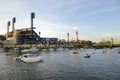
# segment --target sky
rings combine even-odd
[[[80,40],[90,40],[94,42],[97,42],[102,39],[109,40],[111,37],[114,38],[114,42],[119,43],[120,43],[120,0],[0,0],[0,34],[5,34],[7,31],[7,22],[10,21],[12,22],[12,18],[15,17],[16,17],[16,21],[15,26],[16,29],[26,28],[30,27],[30,16],[31,12],[35,12],[35,17],[33,26],[37,28],[35,30],[37,34],[40,30],[41,33],[40,37],[53,37],[61,39],[67,39],[67,33],[69,33],[70,37],[70,39],[76,39],[76,37],[75,32],[78,31],[78,36]],[[12,24],[10,27],[10,32],[12,29]]]

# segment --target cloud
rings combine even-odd
[[[35,25],[40,27],[37,27],[36,31],[39,32],[37,31],[41,31],[41,36],[50,37],[56,37],[65,38],[67,32],[68,33],[70,30],[71,32],[71,26],[68,25],[55,23],[53,22],[42,21],[40,22],[36,22]]]
[[[36,32],[40,32],[39,31],[41,32],[41,36],[44,37],[53,37],[66,38],[66,34],[69,33],[70,35],[70,37],[75,37],[75,32],[78,31],[80,38],[83,37],[83,39],[86,35],[89,36],[91,35],[89,34],[94,34],[94,32],[90,30],[93,30],[94,27],[89,26],[85,24],[77,25],[63,24],[52,22],[47,21],[43,20],[45,21],[41,20],[37,20],[34,25],[37,26]],[[91,37],[86,38],[88,37],[85,38],[89,40],[90,38]]]
[[[116,32],[112,33],[114,32],[110,32],[108,33],[104,33],[98,34],[102,37],[119,37],[120,35],[120,33],[118,32]]]
[[[83,2],[83,0],[69,0],[71,1],[67,0],[51,0],[53,1],[47,0],[41,0],[37,2],[40,4],[41,4],[41,6],[45,6],[49,8],[50,9],[56,9],[65,8],[73,6],[74,7],[73,5],[75,5],[81,2]],[[44,5],[44,4],[45,4],[46,5]]]
[[[43,22],[43,21],[38,24],[43,27],[40,28],[44,28],[42,29],[46,28],[50,30],[60,30],[58,31],[69,29],[70,27],[70,26],[62,24],[60,24],[49,22]]]
[[[82,14],[79,16],[89,16],[93,15],[102,14],[114,11],[119,10],[120,10],[120,7],[113,7],[115,8],[106,9],[93,11]]]
[[[84,25],[76,26],[78,25],[74,26],[76,25],[62,24],[61,24],[53,22],[42,21],[38,22],[40,21],[36,21],[35,24],[35,26],[37,26],[36,32],[40,32],[39,31],[41,32],[41,36],[44,37],[52,37],[65,38],[65,40],[68,32],[70,35],[70,37],[76,37],[75,33],[77,30],[80,35],[79,34],[80,38],[83,34],[84,37],[86,33],[84,33],[84,29],[85,30],[91,29],[90,26]]]
[[[77,26],[75,26],[71,28],[74,30],[77,30],[81,28]]]

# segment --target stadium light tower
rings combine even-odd
[[[39,38],[41,33],[39,30]]]
[[[33,11],[31,14],[31,33],[32,39],[31,43],[33,44],[34,42],[34,40],[33,37],[34,39],[33,34],[33,20],[35,17],[35,13]],[[31,45],[31,47],[32,47],[32,46]]]
[[[8,21],[7,25],[7,29],[6,40],[9,36],[9,31],[10,21]]]
[[[12,18],[12,31],[14,31],[14,23],[16,22],[16,18],[14,18],[16,17]]]
[[[76,41],[78,42],[78,31],[76,31],[76,39],[77,37]]]
[[[67,40],[69,43],[69,33],[67,33],[68,40]]]
[[[33,30],[33,20],[35,17],[35,13],[33,11],[31,14],[31,30]]]

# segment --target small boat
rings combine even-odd
[[[78,52],[76,51],[74,51],[73,54],[78,54]]]
[[[7,56],[13,55],[13,53],[6,53],[6,57]]]
[[[43,58],[37,53],[38,49],[34,48],[29,48],[31,49],[25,49],[20,52],[24,55],[21,55],[20,57],[23,62],[33,62],[42,61]]]
[[[90,55],[89,54],[85,54],[84,57],[85,58],[90,58]]]
[[[0,48],[0,52],[3,52],[4,50],[4,48]]]
[[[120,54],[120,51],[116,52]]]
[[[95,51],[91,51],[90,53],[95,54]]]
[[[19,51],[19,48],[14,48],[14,51]]]
[[[120,55],[120,49],[118,49],[117,53],[119,53]]]
[[[78,50],[77,49],[73,49],[73,54],[78,54]]]
[[[24,54],[21,56],[21,60],[24,62],[33,62],[42,61],[43,58],[41,56],[32,54]]]

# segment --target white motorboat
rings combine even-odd
[[[85,54],[84,57],[85,58],[90,58],[90,55],[89,54]]]
[[[42,57],[37,53],[38,49],[34,48],[29,48],[31,49],[25,49],[21,51],[22,55],[21,57],[20,55],[21,60],[24,62],[31,62],[42,61]]]
[[[33,62],[42,61],[42,57],[36,54],[37,55],[33,54],[24,54],[21,56],[21,60],[24,62]]]
[[[93,54],[96,52],[94,51],[89,52]]]

